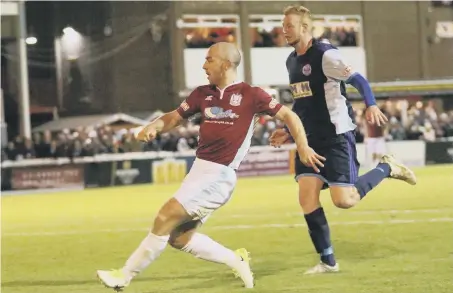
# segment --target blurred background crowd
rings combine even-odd
[[[2,152],[2,160],[19,160],[27,158],[45,158],[74,157],[92,156],[96,154],[153,151],[186,151],[197,147],[199,127],[199,119],[192,119],[170,133],[161,134],[155,141],[147,144],[136,141],[133,137],[132,131],[124,128],[116,129],[106,125],[96,128],[79,128],[72,131],[68,129],[53,133],[49,131],[33,133],[33,139],[25,139],[19,136],[9,142]],[[418,102],[408,107],[407,111],[402,112],[394,102],[386,101],[381,107],[388,117],[389,122],[384,128],[386,141],[417,140],[433,141],[439,138],[448,137],[453,137],[453,110],[437,111],[432,102]],[[252,146],[267,145],[269,137],[275,129],[283,127],[282,123],[268,116],[262,116],[256,126],[252,141]],[[364,108],[355,107],[355,111],[357,127],[356,136],[357,142],[363,142],[366,135],[364,115]]]
[[[202,28],[193,28],[185,30],[185,42],[187,48],[207,48],[217,42],[236,42],[237,38],[236,33],[237,29],[233,28],[212,28],[204,27]],[[267,28],[250,28],[252,47],[284,47],[288,46],[284,37],[283,31],[281,27],[271,27]],[[357,32],[354,27],[336,26],[338,27],[328,27],[320,28],[320,31],[316,34],[319,39],[328,39],[333,45],[345,47],[357,46]]]
[[[153,112],[159,109],[172,110],[184,97],[183,93],[205,82],[205,74],[193,68],[204,62],[204,49],[217,42],[233,42],[243,49],[260,49],[250,51],[251,68],[244,67],[244,76],[251,76],[253,83],[277,92],[280,101],[289,102],[282,93],[288,92],[285,67],[271,64],[264,70],[260,70],[261,60],[287,54],[287,45],[281,26],[281,4],[263,6],[254,2],[246,3],[249,16],[229,14],[227,6],[220,5],[219,11],[214,11],[210,5],[194,7],[196,1],[180,7],[172,2],[135,2],[126,5],[132,10],[124,10],[119,2],[99,3],[92,1],[61,5],[54,2],[35,4],[35,1],[27,1],[26,65],[18,67],[18,43],[13,28],[9,37],[2,37],[2,99],[6,124],[1,122],[3,143],[1,157],[2,161],[32,158],[50,158],[92,156],[97,154],[151,151],[182,151],[196,149],[198,139],[199,119],[193,119],[171,132],[160,136],[148,145],[133,140],[130,128],[150,119],[132,115],[142,111]],[[401,17],[389,16],[384,26],[380,21],[381,16],[371,4],[350,2],[339,5],[334,15],[322,6],[315,9],[313,34],[317,39],[329,41],[356,63],[352,65],[356,70],[364,70],[372,83],[383,83],[378,100],[389,121],[384,130],[386,141],[417,140],[433,141],[446,137],[453,137],[453,94],[450,50],[453,38],[453,23],[449,21],[451,4],[395,2],[382,3],[383,10],[420,11],[400,27]],[[76,123],[50,131],[42,125],[51,120],[57,122],[65,117],[87,117],[91,115],[117,115],[114,113],[127,113],[141,121],[133,125],[125,125]],[[280,122],[261,116],[253,134],[252,145],[266,145],[271,132],[282,126]],[[366,135],[363,104],[358,97],[349,97],[354,104],[357,128],[356,141],[363,142]],[[33,135],[28,138],[15,135],[24,131],[21,111],[28,112]],[[28,82],[28,96],[22,95],[19,86],[22,80],[18,68],[27,68]],[[2,23],[14,28],[18,21],[12,17],[2,17]],[[102,11],[117,11],[119,19],[111,22],[109,14]],[[402,36],[406,36],[403,42],[414,49],[408,53],[400,44]],[[30,105],[30,109],[20,108],[22,96]],[[276,73],[269,78],[267,72],[281,70],[284,74]],[[42,23],[44,10],[49,16],[48,22]],[[350,15],[349,11],[362,11],[361,15]],[[121,21],[123,16],[132,16],[126,21]],[[399,106],[402,100],[408,103],[403,107]]]

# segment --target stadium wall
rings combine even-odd
[[[306,6],[315,14],[344,15],[361,15],[363,20],[364,38],[368,78],[374,82],[400,80],[414,80],[418,79],[451,77],[453,65],[452,51],[453,45],[453,38],[446,38],[440,39],[436,37],[436,22],[441,21],[451,21],[453,17],[453,10],[445,7],[431,7],[429,1],[315,1],[268,1],[265,6],[261,1],[248,1],[246,5],[248,14],[281,14],[283,8],[287,5],[301,4]],[[174,2],[173,7],[180,14],[240,14],[240,7],[238,3],[234,5],[229,1],[184,1],[182,2]]]
[[[46,23],[34,27],[38,33],[47,36],[40,39],[39,43],[52,42],[49,46],[53,46],[53,36],[60,36],[63,28],[69,24],[82,34],[90,39],[92,50],[87,56],[91,61],[87,64],[79,64],[82,72],[88,72],[85,77],[89,92],[79,96],[80,101],[76,108],[70,95],[65,95],[63,99],[72,103],[58,110],[73,114],[129,112],[153,109],[170,110],[179,104],[178,93],[184,89],[184,63],[183,54],[184,38],[176,26],[176,21],[184,14],[233,14],[242,15],[239,1],[158,1],[148,2],[138,1],[120,2],[92,1],[67,3],[51,2],[47,4],[27,1],[30,24],[38,22],[32,20],[42,18],[36,5],[47,11]],[[393,80],[415,80],[421,78],[439,78],[452,76],[453,60],[452,56],[453,38],[436,38],[436,26],[438,21],[452,21],[453,10],[447,7],[430,7],[429,1],[334,1],[330,2],[324,1],[267,1],[264,6],[261,1],[247,1],[245,5],[248,14],[281,14],[285,5],[298,3],[307,5],[315,14],[348,15],[362,15],[364,29],[363,38],[366,55],[367,76],[374,82]],[[57,87],[53,78],[44,78],[51,85],[45,89],[38,85],[32,86],[31,99],[35,104],[58,106],[56,91],[47,91]],[[39,83],[32,73],[36,71],[54,75],[53,59],[43,62],[29,54],[34,63],[30,65],[30,83]],[[149,24],[157,16],[166,16],[159,24],[163,33],[161,41],[154,41]],[[2,21],[2,32],[12,36],[15,30],[12,19]],[[14,62],[8,62],[4,59],[10,77],[14,77]],[[104,34],[105,27],[111,28],[111,34]],[[15,92],[10,86],[10,91],[4,88],[7,94]],[[76,9],[82,9],[85,13],[75,13]]]
[[[60,190],[92,188],[138,184],[164,184],[181,182],[191,167],[195,159],[195,155],[193,151],[183,153],[157,152],[114,154],[103,154],[92,157],[76,158],[72,160],[67,158],[53,159],[33,159],[14,162],[10,161],[3,162],[1,168],[1,181],[2,195],[38,192],[48,192],[54,190]],[[294,167],[295,145],[286,145],[278,149],[267,146],[257,146],[252,148],[238,170],[238,177],[294,174]],[[453,141],[441,141],[430,143],[426,143],[422,141],[402,141],[400,142],[389,142],[387,146],[390,152],[409,166],[420,167],[431,164],[453,163]],[[364,166],[366,161],[365,148],[363,144],[357,144],[359,162]]]

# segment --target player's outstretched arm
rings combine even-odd
[[[360,93],[363,98],[367,108],[366,109],[365,116],[368,122],[372,124],[375,124],[379,126],[384,125],[388,120],[386,116],[384,115],[376,104],[376,101],[374,96],[370,85],[366,78],[359,73],[355,73],[351,75],[347,78],[345,82],[352,85]]]
[[[286,124],[295,143],[302,163],[313,168],[317,172],[319,172],[319,167],[323,167],[323,161],[325,161],[325,158],[317,154],[313,149],[309,147],[307,138],[305,130],[300,118],[292,111],[288,107],[282,106],[275,116],[278,119],[282,121]]]
[[[134,132],[136,139],[147,142],[152,140],[156,137],[158,133],[167,132],[179,125],[183,118],[175,109],[174,111],[166,113],[149,124],[143,127],[137,128]]]
[[[282,106],[275,116],[278,119],[284,122],[288,129],[291,135],[294,139],[295,144],[297,145],[298,149],[304,149],[309,148],[305,130],[301,121],[299,117],[286,106]]]
[[[338,49],[332,49],[324,52],[322,63],[323,72],[328,77],[338,81],[342,81],[353,86],[360,94],[363,98],[367,108],[365,114],[367,121],[372,124],[376,124],[379,126],[383,125],[387,122],[387,118],[380,110],[376,103],[376,101],[370,85],[367,79],[359,73],[353,70],[351,66],[347,65]]]
[[[179,107],[175,110],[164,114],[160,117],[146,126],[138,129],[134,132],[136,139],[147,142],[152,140],[156,138],[157,134],[163,132],[167,132],[172,129],[179,125],[180,122],[199,112],[199,108],[200,94],[198,87],[191,93],[187,99],[183,101]]]

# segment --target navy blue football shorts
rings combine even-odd
[[[335,142],[323,145],[309,145],[319,154],[327,159],[324,163],[324,167],[320,167],[320,173],[316,173],[313,169],[302,164],[302,163],[297,152],[295,160],[295,180],[298,181],[300,177],[309,176],[316,177],[322,180],[324,184],[322,189],[326,189],[330,186],[353,186],[356,182],[358,178],[358,172],[360,165],[357,159],[356,144],[354,131],[350,131],[342,134],[339,134]]]

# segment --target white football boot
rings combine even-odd
[[[337,263],[333,266],[331,266],[322,262],[320,262],[315,266],[304,273],[306,275],[315,274],[334,273],[338,272],[340,271],[339,264]]]
[[[387,163],[390,167],[391,171],[390,174],[390,178],[401,180],[406,182],[411,185],[416,185],[417,180],[415,175],[413,171],[403,164],[397,161],[393,156],[389,155],[385,155],[380,159],[380,163]]]
[[[245,288],[253,288],[254,286],[254,277],[250,267],[250,260],[251,260],[249,252],[244,248],[242,248],[235,251],[235,252],[241,260],[240,261],[239,259],[237,264],[233,270],[234,275],[237,277],[241,278],[244,283]]]
[[[105,287],[111,288],[115,290],[116,291],[121,291],[130,284],[130,278],[127,277],[121,269],[117,270],[112,270],[106,271],[102,270],[98,270],[97,273],[98,278]]]

